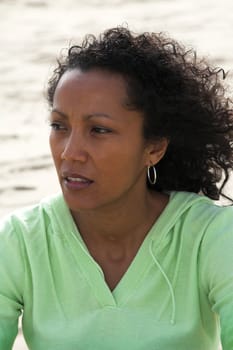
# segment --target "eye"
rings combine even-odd
[[[104,127],[98,126],[94,126],[96,127],[93,127],[91,131],[98,134],[103,134],[109,133],[113,132],[109,129]]]
[[[51,129],[55,130],[56,131],[61,131],[66,130],[66,127],[60,123],[58,122],[51,122],[50,125]]]

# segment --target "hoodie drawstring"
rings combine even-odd
[[[153,241],[152,239],[149,249],[150,253],[153,260],[156,265],[160,271],[164,278],[168,286],[170,292],[172,304],[172,312],[170,322],[172,324],[176,323],[175,322],[176,305],[175,300],[174,291],[171,283],[165,272],[155,256],[152,249]]]

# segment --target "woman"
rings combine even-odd
[[[233,349],[233,208],[216,206],[212,200],[219,199],[233,166],[232,138],[233,118],[231,101],[225,97],[219,70],[213,69],[203,60],[198,61],[193,53],[161,34],[134,34],[122,27],[108,30],[98,38],[91,36],[86,38],[81,46],[74,46],[69,49],[67,57],[62,59],[49,82],[48,99],[51,108],[50,123],[51,127],[50,142],[51,150],[63,193],[44,200],[38,205],[12,214],[2,223],[0,243],[0,350],[11,349],[17,330],[18,317],[22,311],[24,336],[31,350],[109,349],[212,350],[219,348],[220,330],[223,350]]]

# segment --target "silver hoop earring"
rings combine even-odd
[[[148,166],[147,171],[147,177],[150,184],[153,185],[156,183],[157,173],[156,175],[156,170],[155,166]]]

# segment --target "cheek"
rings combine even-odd
[[[55,155],[55,151],[56,149],[55,144],[52,137],[50,135],[49,141],[50,149],[53,159]]]
[[[58,141],[57,143],[53,136],[50,135],[49,139],[49,143],[52,156],[55,162],[60,160],[59,159],[61,158],[61,152],[62,154],[61,146],[60,148]]]
[[[143,150],[135,147],[121,147],[121,149],[113,150],[104,153],[98,156],[98,161],[96,157],[96,168],[98,168],[100,174],[106,177],[108,182],[112,180],[113,178],[119,181],[125,181],[128,177],[135,176],[143,170],[146,166],[145,156]]]

